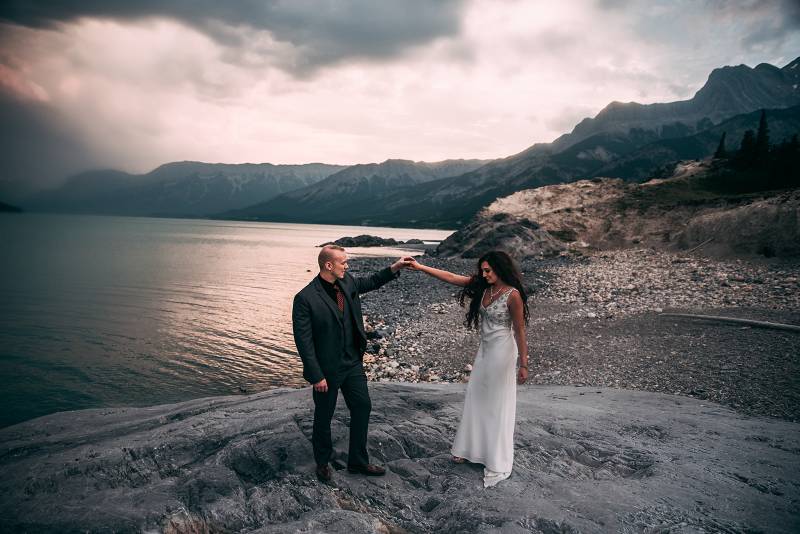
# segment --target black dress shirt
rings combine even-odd
[[[347,334],[340,367],[340,372],[345,372],[359,363],[361,359],[358,348],[360,342],[357,324],[351,308],[343,294],[344,302],[343,318],[345,334]],[[323,288],[337,306],[337,290],[342,291],[341,287],[337,280],[332,283],[319,276]]]

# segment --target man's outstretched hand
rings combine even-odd
[[[398,259],[395,263],[392,264],[390,268],[393,273],[395,273],[399,270],[403,268],[408,268],[413,260],[408,257]]]

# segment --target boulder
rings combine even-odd
[[[437,255],[445,257],[459,256],[465,258],[478,258],[488,251],[495,250],[503,250],[519,261],[529,258],[546,257],[557,255],[565,248],[563,244],[544,230],[536,223],[526,218],[518,217],[505,213],[496,213],[490,216],[477,216],[472,222],[443,241],[436,249]]]

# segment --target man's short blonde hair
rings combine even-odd
[[[343,252],[346,250],[344,248],[338,245],[331,244],[323,246],[318,256],[318,263],[320,270],[324,269],[325,263],[329,261],[333,261],[335,255],[334,251],[339,251]]]

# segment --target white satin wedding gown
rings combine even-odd
[[[485,307],[481,303],[480,314],[480,344],[467,387],[463,413],[451,452],[453,456],[465,458],[471,462],[484,464],[484,487],[490,487],[511,476],[513,461],[513,439],[515,422],[517,350],[512,328],[512,323],[507,303],[510,293],[517,290],[513,288]]]

